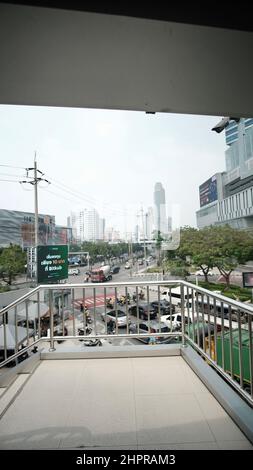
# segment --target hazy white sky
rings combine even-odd
[[[198,186],[214,174],[225,169],[225,133],[218,134],[210,130],[222,117],[164,114],[149,115],[141,112],[22,106],[0,106],[0,164],[21,167],[33,167],[34,153],[36,149],[37,155],[38,167],[52,183],[48,186],[42,182],[39,188],[39,213],[56,215],[56,223],[65,225],[70,211],[78,211],[84,208],[96,207],[101,217],[106,217],[106,227],[113,226],[123,231],[132,231],[137,220],[136,215],[142,205],[144,210],[153,205],[154,184],[161,181],[165,189],[167,210],[169,214],[173,205],[179,204],[181,208],[181,218],[180,225],[196,226],[196,211],[199,207]],[[0,181],[0,208],[34,212],[33,185],[20,185],[17,181],[24,178],[25,172],[21,169],[0,166],[0,179],[13,179],[17,182],[8,182]]]

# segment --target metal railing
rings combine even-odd
[[[106,340],[112,342],[116,339],[141,340],[149,344],[158,343],[181,342],[183,347],[191,346],[228,382],[253,406],[253,368],[252,325],[253,307],[181,280],[173,281],[144,281],[91,284],[93,283],[77,284],[41,285],[0,311],[0,371],[3,366],[14,365],[28,356],[45,341],[50,342],[50,351],[55,350],[59,342],[82,340]],[[109,320],[114,310],[114,333],[109,331]],[[113,304],[111,308],[106,308],[110,297]],[[161,301],[165,299],[169,302],[165,307]],[[130,298],[130,303],[124,303],[124,299]],[[157,302],[155,310],[151,302]],[[89,316],[85,310],[85,304],[88,308]],[[122,296],[122,305],[118,302]],[[144,293],[144,300],[140,293]]]

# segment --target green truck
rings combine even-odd
[[[203,336],[205,336],[205,349],[209,352],[211,359],[216,360],[217,364],[222,368],[222,339],[221,332],[217,332],[217,352],[215,355],[214,338],[214,326],[210,325],[211,344],[209,349],[208,339],[208,328],[207,323],[203,323],[199,320],[199,346],[203,349],[204,346],[203,341]],[[241,329],[242,357],[242,374],[244,385],[246,386],[250,384],[250,357],[249,334],[247,330]],[[232,329],[232,343],[233,345],[232,350],[233,372],[235,378],[240,379],[239,343],[239,329]],[[230,376],[231,374],[230,345],[230,331],[224,331],[224,369]],[[189,337],[197,344],[198,342],[197,327],[197,323],[189,325]],[[186,324],[186,334],[188,334],[188,327]],[[204,335],[202,334],[204,329]]]
[[[249,336],[249,332],[242,329],[241,332],[241,339],[242,361],[242,374],[243,380],[246,384],[250,384],[250,355]],[[234,376],[240,380],[239,346],[239,330],[235,328],[232,332],[232,359]],[[228,331],[224,333],[224,369],[227,373],[231,375],[230,343],[230,332]],[[217,337],[217,361],[218,365],[222,367],[222,339],[219,334]]]

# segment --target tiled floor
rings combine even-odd
[[[157,357],[109,359],[49,360],[41,363],[14,402],[0,421],[0,449],[83,448],[124,449],[253,449],[253,447],[235,424],[181,357]]]

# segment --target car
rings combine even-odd
[[[151,303],[152,306],[158,314],[159,310],[159,302],[160,304],[160,313],[164,315],[167,314],[171,314],[175,313],[175,307],[174,305],[169,303],[166,299],[163,299],[159,301],[161,302],[157,301],[159,300],[153,301]]]
[[[106,313],[106,315],[104,311],[101,315],[101,319],[105,322],[105,319],[107,319],[107,323],[109,320],[113,320],[113,322],[119,327],[124,327],[131,323],[130,319],[129,319],[124,311],[120,310],[111,310]]]
[[[204,276],[204,274],[202,270],[198,270],[193,274],[196,276]],[[214,274],[215,273],[211,270],[210,269],[207,275],[208,276],[213,276]]]
[[[120,269],[120,267],[118,266],[113,266],[110,271],[111,274],[115,274],[119,273]]]
[[[132,263],[127,262],[125,265],[125,269],[130,269],[132,265],[130,264]]]
[[[139,259],[138,261],[138,265],[143,265],[144,264],[144,260],[143,259]]]
[[[181,314],[173,314],[171,315],[162,315],[161,317],[161,321],[165,323],[169,328],[172,326],[172,331],[175,330],[180,330],[182,325],[182,318]],[[188,317],[185,317],[185,323],[188,324]],[[191,324],[191,320],[189,317],[189,321]]]
[[[129,327],[129,332],[135,334],[150,333],[158,333],[158,335],[153,341],[152,337],[148,337],[136,338],[140,341],[147,343],[155,342],[156,343],[162,343],[168,341],[168,337],[161,336],[161,333],[166,333],[170,331],[169,327],[164,323],[155,321],[152,321],[148,322],[144,322],[137,324],[131,324]]]
[[[78,275],[80,273],[80,269],[78,268],[70,268],[68,271],[68,275]]]
[[[157,314],[154,308],[151,304],[145,303],[141,304],[139,303],[137,308],[137,304],[135,305],[133,305],[128,308],[129,314],[130,314],[137,317],[138,315],[138,310],[139,312],[139,318],[144,320],[148,320],[150,318],[151,320],[156,318],[157,316]]]

